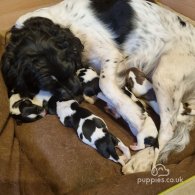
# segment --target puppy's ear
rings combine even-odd
[[[126,77],[126,84],[127,88],[131,91],[134,86],[134,82],[133,82],[132,78]]]
[[[46,110],[48,110],[48,102],[45,100],[43,100],[43,108]]]
[[[14,103],[12,106],[12,108],[18,108],[20,104],[25,100],[21,99],[15,102]]]
[[[71,127],[73,127],[72,122],[72,118],[70,116],[66,116],[68,117],[65,117],[64,121],[64,125],[67,127],[73,128]]]
[[[77,110],[79,106],[80,105],[76,102],[75,102],[71,104],[71,109],[73,110]]]
[[[56,115],[56,103],[58,99],[58,98],[55,97],[57,96],[52,96],[49,100],[47,104],[47,110],[48,114],[54,115],[55,113]]]

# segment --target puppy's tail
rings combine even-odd
[[[189,117],[189,118],[185,123],[181,122],[178,122],[176,129],[175,129],[173,137],[162,150],[160,153],[158,160],[159,164],[161,162],[166,162],[169,154],[172,152],[181,152],[190,141],[189,133],[191,129],[192,130],[195,125],[195,121],[194,117]]]

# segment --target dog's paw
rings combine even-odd
[[[91,97],[84,94],[83,93],[83,97],[85,101],[91,104],[94,104],[96,100],[96,97],[95,96],[91,96]]]
[[[126,164],[123,166],[122,170],[123,174],[129,174],[138,172],[142,172],[149,171],[151,170],[154,159],[154,151],[153,147],[148,147],[143,150],[139,151],[139,152],[132,156],[131,160]]]
[[[141,150],[145,148],[145,145],[141,146],[137,145],[130,145],[130,149],[134,151]]]

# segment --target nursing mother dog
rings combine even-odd
[[[64,0],[58,4],[23,15],[16,21],[16,28],[24,28],[23,22],[30,18],[39,16],[47,18],[64,27],[69,27],[72,33],[79,38],[84,46],[83,61],[92,64],[93,68],[100,72],[100,87],[105,96],[110,99],[117,110],[133,131],[141,131],[145,119],[139,107],[124,94],[121,88],[124,84],[124,78],[118,76],[118,73],[131,67],[135,67],[144,72],[152,81],[158,102],[161,122],[158,139],[160,153],[157,160],[161,161],[166,160],[168,155],[172,151],[182,151],[189,142],[189,132],[193,127],[195,119],[194,116],[187,116],[184,121],[178,123],[177,119],[180,103],[187,103],[190,109],[195,109],[195,32],[195,28],[183,18],[159,6],[143,0]],[[142,171],[150,170],[155,157],[153,148],[149,147],[135,154],[132,158],[122,169],[125,174]]]

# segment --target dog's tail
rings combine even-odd
[[[159,164],[161,162],[166,162],[169,154],[172,152],[181,152],[190,141],[189,133],[191,129],[192,130],[195,125],[195,118],[189,116],[189,118],[185,123],[183,122],[178,122],[176,129],[175,129],[173,137],[167,144],[160,152],[160,154],[158,160]]]

